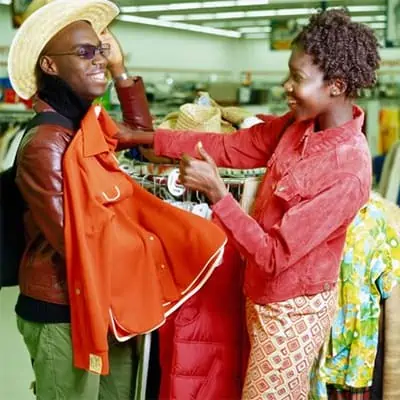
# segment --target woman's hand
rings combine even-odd
[[[115,78],[126,72],[126,69],[124,63],[124,58],[121,47],[119,43],[113,34],[106,28],[100,35],[100,39],[103,44],[110,44],[110,53],[107,58],[108,62],[108,68],[111,73],[112,77]]]
[[[195,159],[186,155],[183,156],[180,163],[180,183],[184,185],[186,188],[199,191],[205,194],[213,204],[214,204],[220,200],[229,193],[223,181],[218,172],[218,170],[214,161],[203,148],[201,143],[199,142],[197,148],[199,155],[199,159]]]

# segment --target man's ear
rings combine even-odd
[[[42,71],[49,75],[58,75],[58,69],[56,64],[52,58],[48,56],[43,56],[40,58],[39,65]]]
[[[345,94],[347,89],[347,83],[342,79],[333,79],[330,84],[330,95],[333,97],[337,97]]]

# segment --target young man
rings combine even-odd
[[[16,307],[18,326],[30,353],[36,378],[36,392],[39,399],[127,400],[131,398],[133,374],[131,337],[155,329],[208,279],[223,249],[225,238],[222,232],[208,221],[172,207],[149,194],[119,169],[113,150],[128,145],[126,133],[133,129],[152,130],[152,123],[141,79],[127,76],[121,49],[112,35],[104,30],[119,12],[115,4],[107,0],[54,0],[33,13],[22,25],[12,43],[9,59],[9,75],[14,89],[23,98],[35,97],[35,112],[53,111],[71,122],[74,128],[70,129],[57,125],[43,124],[27,132],[18,151],[16,183],[26,204],[25,225],[26,247],[20,268],[20,294]],[[121,103],[125,124],[115,124],[104,110],[91,104],[93,100],[104,93],[107,86],[107,68],[113,77]],[[187,243],[187,235],[197,239],[194,243]]]

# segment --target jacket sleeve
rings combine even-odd
[[[64,235],[63,231],[64,221],[63,196],[62,159],[63,153],[67,145],[62,138],[53,134],[53,140],[31,140],[28,136],[24,139],[18,155],[17,168],[16,183],[30,211],[35,222],[41,231],[52,246],[58,253],[64,256]]]
[[[121,106],[123,118],[123,123],[118,123],[119,131],[117,134],[118,144],[117,150],[129,148],[135,146],[131,139],[131,130],[148,131],[152,131],[153,129],[152,118],[150,112],[143,81],[141,77],[135,77],[133,86],[125,87],[117,87],[116,90]]]
[[[197,133],[185,131],[175,131],[163,129],[156,130],[154,141],[154,148],[157,155],[178,159],[185,153],[195,157],[197,156],[196,147],[197,143],[201,141],[205,149],[220,167],[226,167],[248,169],[252,168],[265,167],[267,161],[271,156],[277,145],[282,132],[287,125],[290,116],[286,115],[282,117],[275,117],[268,122],[255,125],[248,129],[239,130],[232,134],[210,133]]]
[[[293,265],[330,237],[336,231],[350,222],[358,210],[367,200],[368,196],[362,193],[360,180],[356,176],[346,175],[335,184],[325,190],[315,197],[310,199],[305,199],[288,210],[280,221],[266,232],[253,218],[246,214],[230,193],[213,206],[213,212],[247,260],[256,266],[268,276],[274,277]]]

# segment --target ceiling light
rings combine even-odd
[[[250,34],[246,34],[245,37],[247,39],[267,39],[269,37],[268,33],[248,33]]]
[[[214,19],[231,19],[244,18],[246,14],[245,12],[226,12],[224,13],[216,13],[212,15],[214,15]]]
[[[130,6],[121,7],[121,11],[124,13],[130,13],[153,12],[167,11],[176,10],[189,10],[205,8],[217,8],[253,6],[258,5],[265,5],[269,3],[269,0],[230,0],[228,1],[208,1],[198,2],[172,3],[167,5],[163,4],[156,5]]]
[[[177,15],[175,14],[173,15],[162,15],[158,16],[159,21],[160,20],[169,21],[181,21],[188,20],[190,17],[195,16],[198,14]]]
[[[194,3],[174,3],[170,4],[167,6],[169,10],[184,10],[201,8],[202,4],[201,2],[196,2]]]
[[[369,27],[373,29],[385,29],[386,27],[386,23],[384,22],[372,22],[368,24]]]
[[[271,31],[271,27],[269,26],[259,27],[255,26],[257,27],[251,26],[253,27],[247,27],[239,28],[238,31],[242,33],[256,33],[269,32]]]
[[[268,20],[252,20],[246,19],[248,20],[241,20],[219,21],[208,21],[201,24],[204,26],[209,26],[226,29],[236,29],[240,27],[267,26],[269,22]]]
[[[220,29],[209,27],[189,24],[181,23],[166,21],[162,21],[158,19],[140,17],[136,16],[128,15],[121,15],[117,17],[118,20],[128,22],[147,25],[178,29],[183,30],[196,32],[200,33],[204,33],[228,37],[237,38],[241,37],[241,33],[236,31]]]
[[[350,13],[363,12],[371,12],[384,11],[386,10],[386,6],[365,6],[359,5],[361,6],[348,6],[347,8]]]
[[[205,19],[198,16],[203,14],[177,14],[161,15],[157,18],[164,20],[171,21],[180,21],[194,19],[198,20],[223,19],[229,20],[232,19],[257,18],[258,17],[271,17],[305,15],[309,15],[316,11],[312,9],[295,8],[291,9],[267,10],[250,11],[234,12],[229,12],[210,14],[204,14],[206,15]]]
[[[279,16],[284,16],[303,15],[309,15],[315,12],[315,9],[299,8],[297,9],[285,9],[277,10],[276,14],[274,15]]]
[[[202,13],[198,13],[200,14],[189,14],[186,19],[189,20],[193,20],[191,21],[198,20],[204,20],[213,19],[214,15],[215,14],[207,13],[209,14]]]
[[[366,15],[367,16],[353,16],[351,17],[352,21],[357,22],[363,23],[368,22],[385,22],[386,20],[386,16],[384,15],[379,15],[375,16],[371,15],[370,16]]]

